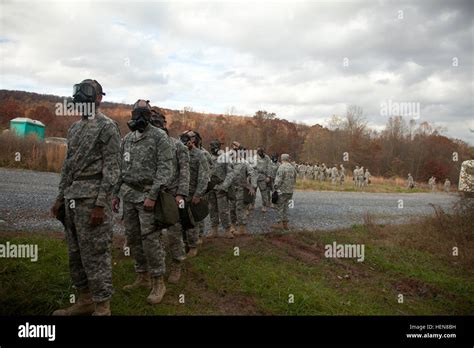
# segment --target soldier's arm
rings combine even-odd
[[[233,169],[233,165],[230,163],[226,163],[226,176],[222,184],[222,188],[225,190],[227,190],[231,185],[233,181],[235,175]]]
[[[251,184],[254,188],[257,187],[258,183],[258,172],[248,163],[246,163],[247,171],[247,172],[250,177],[250,182]]]
[[[165,132],[160,130],[160,136],[156,136],[156,162],[157,162],[155,175],[152,186],[147,196],[150,200],[156,200],[158,196],[160,190],[169,182],[170,178],[173,174],[173,148]]]
[[[119,174],[116,185],[115,185],[113,193],[114,196],[118,196],[121,186],[123,182],[121,173],[124,159],[124,145],[125,139],[126,138],[122,139],[120,147],[120,157],[121,155],[119,162]]]
[[[104,127],[104,128],[99,136],[99,140],[102,144],[101,148],[103,161],[102,174],[102,178],[97,199],[94,205],[103,207],[107,205],[107,197],[111,192],[117,183],[120,173],[120,134],[118,128],[115,124],[111,124]]]
[[[196,189],[194,195],[194,196],[198,197],[202,197],[205,194],[209,180],[209,167],[206,159],[204,155],[202,153],[200,157],[199,155],[199,160],[198,177]]]
[[[283,172],[282,167],[279,167],[279,169],[277,171],[274,186],[275,189],[278,190],[284,177],[284,170]]]
[[[190,173],[189,164],[190,160],[189,155],[189,151],[186,146],[178,142],[178,151],[177,149],[179,168],[178,189],[177,194],[183,196],[188,196],[189,192]]]

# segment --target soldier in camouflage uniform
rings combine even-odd
[[[363,187],[364,186],[368,186],[369,184],[370,179],[371,175],[367,168],[366,169],[364,175]]]
[[[271,179],[269,183],[267,192],[268,193],[268,197],[269,205],[273,207],[273,205],[271,202],[271,195],[273,191],[273,184],[276,177],[276,173],[279,166],[278,158],[278,154],[274,153],[271,157],[270,172],[270,177]]]
[[[266,212],[268,207],[270,203],[267,192],[268,188],[267,184],[271,179],[270,174],[271,176],[271,161],[269,156],[265,152],[264,148],[261,145],[257,150],[256,168],[255,168],[258,174],[258,187],[260,191],[262,200],[262,212]]]
[[[339,183],[342,187],[344,185],[345,177],[345,169],[343,165],[344,164],[340,164],[339,177]]]
[[[249,190],[249,195],[255,195],[256,189],[257,188],[258,174],[246,159],[247,152],[241,147],[235,152],[233,170],[233,186],[235,194],[235,207],[238,225],[237,230],[234,234],[237,235],[244,235],[249,233],[246,228],[247,220],[246,207],[244,201],[244,190]]]
[[[430,190],[434,192],[436,188],[436,179],[433,175],[429,180],[428,182],[430,189]]]
[[[132,119],[127,123],[131,131],[124,137],[121,147],[122,158],[120,179],[115,188],[114,211],[118,211],[119,195],[123,198],[123,217],[128,246],[135,261],[135,270],[137,277],[134,283],[124,286],[124,290],[130,290],[142,287],[152,288],[147,300],[148,304],[156,304],[160,303],[166,291],[163,277],[165,272],[165,254],[162,239],[162,228],[156,224],[154,210],[160,191],[165,189],[173,175],[173,164],[174,154],[172,145],[165,131],[150,125],[151,108],[147,100],[139,100],[133,106]]]
[[[171,181],[166,187],[165,191],[173,195],[179,208],[183,209],[185,200],[189,193],[189,180],[190,176],[189,167],[189,152],[187,147],[179,140],[170,136],[169,139],[172,144],[174,156],[173,161],[173,176]],[[170,273],[168,278],[168,282],[174,284],[179,281],[181,274],[181,262],[186,258],[184,243],[182,233],[182,224],[179,222],[163,230],[165,236],[168,242],[169,247],[172,260],[170,266]],[[152,112],[151,123],[154,126],[162,129],[169,135],[166,125],[166,117],[160,112]]]
[[[331,169],[330,173],[331,175],[331,182],[334,186],[337,182],[338,176],[338,172],[337,167],[335,164]]]
[[[212,161],[211,155],[202,145],[202,137],[201,137],[199,132],[195,131],[194,132],[196,136],[197,147],[202,151],[208,163],[209,170],[212,171],[213,162]],[[197,222],[195,227],[198,232],[199,237],[198,241],[198,245],[202,244],[204,233],[204,220],[202,221]],[[207,192],[204,196],[205,199],[208,199]]]
[[[180,139],[187,147],[189,151],[190,164],[189,165],[190,171],[189,194],[187,201],[188,204],[199,204],[206,192],[209,181],[209,166],[204,154],[197,146],[198,142],[194,131],[188,130],[183,133],[180,137]],[[187,254],[188,257],[193,257],[197,255],[197,250],[199,238],[199,230],[195,227],[190,228],[186,228],[184,232],[186,237],[185,243],[189,250]]]
[[[474,160],[467,160],[462,163],[460,173],[459,180],[458,189],[465,197],[470,198],[474,198]]]
[[[103,94],[101,85],[96,80],[85,80],[74,86],[74,102],[87,103],[96,109],[91,115],[85,115],[70,127],[67,137],[68,146],[66,159],[63,164],[59,186],[59,193],[51,210],[52,214],[57,217],[61,206],[65,204],[65,230],[69,256],[69,266],[73,284],[79,292],[78,301],[69,308],[56,310],[52,315],[110,315],[110,299],[113,293],[112,280],[111,248],[112,236],[111,194],[119,176],[120,146],[120,134],[117,124],[98,110]]]
[[[407,180],[407,187],[411,189],[414,188],[415,184],[414,185],[414,180],[411,174],[409,172]]]
[[[451,183],[449,179],[447,177],[444,184],[444,191],[447,193],[451,192],[450,191]]]
[[[210,144],[210,152],[212,157],[213,167],[210,173],[210,181],[214,186],[208,193],[211,224],[211,230],[208,236],[209,238],[218,237],[219,220],[224,230],[224,237],[229,238],[233,238],[233,234],[234,230],[231,228],[228,198],[227,192],[228,192],[233,180],[233,168],[230,162],[228,155],[221,150],[221,144],[219,140],[213,140]]]
[[[297,174],[295,168],[289,163],[290,159],[288,154],[281,154],[281,164],[278,168],[275,181],[274,188],[278,193],[278,198],[277,207],[278,211],[279,219],[278,223],[271,226],[272,228],[279,229],[283,229],[288,230],[288,210],[290,202],[293,196],[293,192],[296,181],[296,176]]]

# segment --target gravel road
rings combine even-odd
[[[290,224],[298,229],[319,230],[326,230],[345,227],[363,223],[365,214],[370,213],[377,222],[390,223],[400,223],[405,222],[412,218],[432,214],[434,209],[429,204],[437,205],[448,211],[459,197],[455,194],[435,193],[419,193],[397,194],[353,192],[337,192],[323,191],[319,192],[297,191],[294,195],[294,208],[290,209]],[[62,231],[62,225],[57,221],[49,216],[49,209],[56,195],[59,178],[59,174],[0,168],[0,231]],[[268,232],[270,224],[274,222],[277,216],[276,211],[272,209],[266,213],[260,213],[260,199],[257,198],[257,207],[249,216],[249,230],[255,233],[263,233]],[[121,232],[120,224],[116,224],[116,231]],[[399,208],[399,200],[403,200],[403,208]]]

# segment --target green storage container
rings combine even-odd
[[[43,123],[39,121],[26,118],[17,118],[10,120],[10,130],[15,132],[19,137],[25,137],[31,134],[35,134],[39,140],[44,141],[45,127]]]

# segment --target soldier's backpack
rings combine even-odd
[[[167,226],[171,226],[176,224],[179,220],[180,215],[179,213],[179,209],[176,203],[174,196],[167,192],[160,191],[157,201],[155,205],[155,219],[160,225]]]

